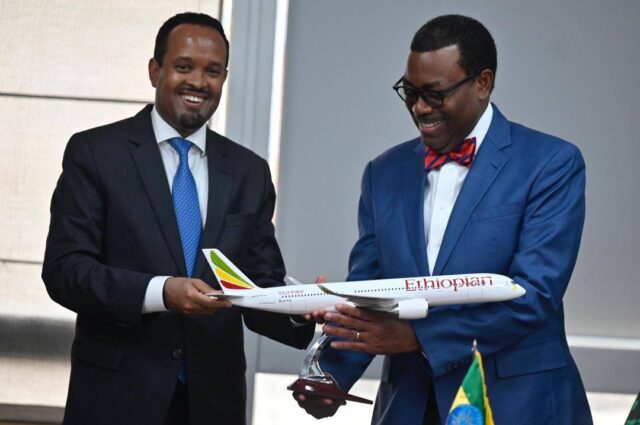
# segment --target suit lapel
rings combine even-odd
[[[180,237],[173,207],[173,202],[159,148],[152,129],[150,113],[152,105],[148,105],[144,110],[137,114],[134,118],[131,130],[129,147],[130,151],[159,224],[160,228],[181,275],[186,276],[186,270]]]
[[[441,275],[461,236],[470,217],[485,194],[494,183],[498,175],[508,160],[507,156],[500,150],[511,143],[508,122],[493,104],[494,113],[490,128],[474,160],[456,201],[448,223],[434,269],[434,275]]]
[[[231,160],[228,155],[228,142],[222,137],[212,131],[207,130],[207,154],[209,189],[206,222],[201,239],[200,248],[212,248],[216,245],[220,231],[224,223],[230,200],[233,187],[233,165]],[[202,276],[207,266],[207,262],[203,255],[199,254],[197,258],[194,276]]]
[[[417,145],[414,149],[412,157],[404,170],[403,202],[405,221],[411,248],[411,254],[421,275],[429,275],[429,270],[426,249],[424,226],[424,196],[426,180],[423,163],[424,161],[424,151],[422,143],[419,139]]]

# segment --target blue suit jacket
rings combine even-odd
[[[435,261],[434,275],[482,272],[503,274],[512,277],[526,289],[526,296],[507,302],[430,308],[428,318],[411,322],[423,352],[386,356],[373,418],[375,424],[422,424],[431,381],[443,422],[471,360],[470,349],[475,338],[483,355],[488,392],[496,424],[591,424],[591,418],[583,385],[566,343],[562,298],[568,285],[578,252],[585,214],[585,166],[579,150],[572,144],[507,121],[494,105],[492,124],[472,165],[453,209],[437,259],[427,259],[423,223],[423,200],[426,178],[423,169],[423,147],[420,138],[395,146],[369,163],[364,173],[359,208],[359,238],[351,253],[349,280],[359,280],[429,275],[428,262]],[[342,388],[350,388],[373,358],[367,354],[329,350],[322,357],[322,368],[336,378]]]

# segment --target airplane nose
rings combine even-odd
[[[526,293],[526,291],[522,286],[517,283],[513,281],[512,282],[512,291],[516,292],[515,293],[514,299],[515,298],[522,296]]]

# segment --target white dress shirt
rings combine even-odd
[[[197,190],[203,228],[206,221],[209,183],[208,174],[208,166],[206,152],[206,123],[192,134],[185,138],[195,145],[188,152],[189,167],[194,178]],[[169,143],[170,138],[183,137],[161,117],[154,106],[151,112],[151,118],[154,134],[159,147],[170,190],[172,190],[173,180],[178,168],[180,160],[178,153]],[[166,281],[170,276],[156,276],[149,282],[143,303],[142,313],[149,313],[167,310],[163,301],[163,288]]]
[[[457,198],[468,172],[469,168],[454,162],[450,162],[437,169],[428,172],[424,196],[424,226],[428,260],[430,275],[433,272],[449,219]],[[473,130],[466,138],[476,137],[476,154],[488,131],[493,115],[493,107],[489,104]]]

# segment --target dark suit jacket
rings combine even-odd
[[[150,114],[150,105],[135,116],[116,123],[75,134],[68,143],[63,160],[63,170],[52,198],[51,219],[42,276],[51,299],[77,313],[76,333],[72,349],[72,368],[64,424],[161,424],[169,407],[183,354],[187,358],[192,424],[243,424],[245,420],[245,359],[243,349],[242,316],[250,329],[291,346],[305,348],[313,335],[313,325],[293,328],[288,316],[231,308],[209,316],[188,317],[172,312],[140,314],[148,282],[156,275],[186,276],[183,253],[167,178],[152,128]],[[201,242],[201,247],[217,247],[261,287],[281,284],[285,271],[271,221],[276,199],[267,163],[252,152],[209,130],[206,149],[209,173],[208,211]],[[203,256],[199,254],[194,275],[214,287],[217,283]]]
[[[364,173],[359,211],[360,236],[351,254],[349,280],[360,280],[429,275],[429,262],[434,262],[434,275],[476,273],[496,273],[510,276],[526,289],[526,296],[506,302],[432,307],[427,318],[410,322],[424,353],[411,353],[386,356],[373,419],[374,424],[422,424],[431,383],[434,389],[441,417],[444,421],[470,362],[472,341],[476,339],[484,360],[486,383],[496,424],[539,425],[543,424],[584,425],[592,423],[583,385],[566,343],[562,298],[569,282],[578,252],[585,212],[585,165],[579,150],[573,145],[559,139],[510,122],[495,107],[491,125],[466,178],[451,214],[437,259],[427,258],[423,220],[423,197],[426,179],[423,167],[424,147],[418,138],[394,147],[369,163]],[[371,355],[327,349],[322,359],[322,367],[336,378],[342,388],[349,388],[371,360]]]

